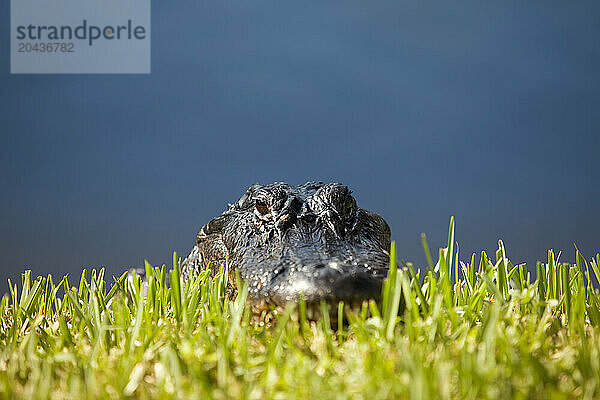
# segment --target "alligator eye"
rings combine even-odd
[[[263,202],[261,201],[257,201],[255,206],[257,211],[262,215],[263,215],[267,214],[268,210],[268,206]]]
[[[356,201],[352,196],[348,196],[344,204],[344,208],[343,213],[344,213],[344,217],[348,219],[352,217],[357,207],[356,202]]]

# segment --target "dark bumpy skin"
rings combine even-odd
[[[181,266],[185,277],[196,274],[209,266],[215,271],[222,263],[229,262],[232,274],[237,269],[241,278],[249,283],[248,297],[252,304],[272,304],[279,306],[298,300],[301,292],[308,304],[318,303],[322,300],[332,303],[343,300],[348,303],[356,303],[366,299],[379,298],[383,280],[388,273],[390,240],[390,228],[381,216],[358,207],[348,187],[339,183],[310,182],[297,186],[280,183],[251,186],[243,196],[223,213],[201,228],[197,235],[196,244]]]

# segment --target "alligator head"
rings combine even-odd
[[[238,270],[240,277],[249,284],[248,298],[252,304],[272,304],[279,306],[299,300],[301,292],[307,304],[318,304],[323,300],[329,303],[341,302],[354,303],[380,296],[382,283],[387,274],[389,262],[390,228],[382,217],[359,207],[347,186],[337,183],[310,182],[297,186],[280,183],[251,186],[243,196],[223,213],[202,227],[197,235],[195,247],[181,265],[184,276],[195,274],[209,267],[215,272],[220,265],[228,262],[231,274]]]

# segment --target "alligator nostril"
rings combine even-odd
[[[275,278],[284,272],[287,269],[283,266],[279,266],[272,271],[273,275],[273,278]]]

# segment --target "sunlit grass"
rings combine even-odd
[[[108,284],[103,270],[83,273],[77,282],[23,274],[21,285],[10,284],[10,291],[0,302],[0,398],[315,398],[412,398],[416,399],[473,398],[600,398],[600,295],[592,285],[600,276],[600,254],[588,261],[576,250],[576,265],[560,264],[551,250],[545,263],[538,263],[535,281],[524,265],[512,265],[501,240],[493,258],[482,252],[462,262],[454,249],[454,223],[451,219],[448,243],[438,251],[436,264],[423,237],[429,267],[418,270],[397,261],[394,245],[391,250],[391,266],[380,303],[364,303],[361,309],[349,310],[339,303],[337,321],[330,321],[327,313],[315,323],[306,320],[306,305],[289,306],[270,327],[254,323],[249,308],[245,304],[246,288],[241,289],[235,300],[226,299],[227,273],[224,267],[214,278],[206,272],[184,284],[176,255],[173,269],[146,267],[147,289],[136,276],[129,280],[126,273]]]

